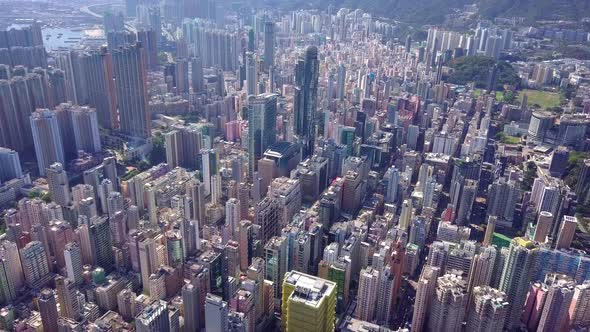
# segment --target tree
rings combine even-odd
[[[153,146],[152,150],[149,154],[148,158],[151,165],[156,165],[161,163],[166,162],[166,154],[165,147],[164,138],[162,134],[158,132],[155,135],[152,141]]]

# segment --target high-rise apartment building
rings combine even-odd
[[[120,130],[125,134],[136,137],[148,138],[151,133],[150,117],[148,111],[147,76],[145,61],[145,53],[140,43],[132,46],[127,45],[113,51],[113,60],[115,79],[115,87],[119,112],[120,124]]]
[[[451,273],[449,273],[437,279],[437,284],[431,306],[431,311],[428,323],[429,329],[433,331],[460,331],[465,312],[465,307],[467,303],[466,283],[461,276]]]
[[[46,171],[47,175],[47,179],[50,195],[51,193],[52,200],[63,207],[70,205],[71,201],[69,182],[68,177],[64,169],[62,164],[56,162],[51,165]]]
[[[41,320],[43,327],[43,331],[52,332],[58,332],[58,319],[57,303],[53,291],[49,289],[44,289],[39,296],[38,301],[39,311],[41,316]]]
[[[487,332],[502,331],[507,313],[508,302],[507,304],[506,294],[488,286],[478,286],[473,289],[470,304],[467,309],[467,331]]]
[[[366,321],[373,321],[376,310],[375,304],[377,301],[377,297],[379,278],[379,271],[371,267],[369,267],[360,271],[359,284],[357,305],[355,313],[356,318]]]
[[[517,237],[512,240],[510,246],[508,256],[504,265],[504,268],[500,282],[500,290],[507,294],[508,307],[505,328],[510,329],[518,325],[528,289],[529,284],[532,280],[535,266],[537,263],[538,249],[533,242],[524,238]]]
[[[112,56],[104,47],[99,51],[94,51],[87,54],[83,57],[83,65],[88,89],[89,101],[90,106],[96,109],[98,121],[101,126],[107,128],[115,129],[119,127],[119,123],[117,107],[117,102],[115,90],[114,70]]]
[[[52,164],[57,162],[63,165],[65,164],[65,157],[63,144],[57,117],[55,113],[46,109],[39,109],[30,115],[30,123],[32,131],[39,174],[43,177],[46,173],[46,169],[50,167]]]
[[[77,152],[81,150],[90,153],[96,153],[102,151],[101,143],[99,133],[99,124],[96,109],[83,106],[81,107],[74,107],[69,110],[76,148]]]

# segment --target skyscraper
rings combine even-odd
[[[314,46],[309,46],[306,51],[304,58],[299,59],[295,71],[295,76],[296,84],[294,100],[294,132],[297,137],[298,142],[302,148],[302,161],[314,154],[315,138],[317,91],[318,86],[319,70],[318,49]]]
[[[524,238],[517,237],[512,240],[500,282],[500,290],[506,293],[508,303],[505,328],[509,329],[518,326],[528,287],[532,279],[538,255],[538,249],[534,243]]]
[[[506,298],[506,294],[488,286],[478,286],[473,289],[473,298],[469,301],[471,303],[467,309],[467,331],[482,332],[487,332],[502,331],[507,313],[508,302]]]
[[[46,170],[47,174],[47,179],[50,195],[51,193],[52,200],[63,207],[67,206],[71,203],[71,199],[69,183],[68,177],[61,163],[54,163]]]
[[[191,81],[193,93],[199,94],[205,92],[205,86],[203,74],[203,69],[202,58],[197,55],[191,59]]]
[[[20,159],[17,151],[1,147],[0,148],[0,181],[6,181],[22,177],[24,173],[20,164]]]
[[[262,94],[250,100],[248,107],[248,140],[249,162],[249,176],[252,182],[254,173],[257,171],[257,162],[262,156],[266,149],[276,142],[276,123],[277,101],[277,96],[273,94]]]
[[[69,110],[72,123],[72,127],[77,151],[81,150],[90,153],[96,153],[102,151],[101,143],[99,133],[99,124],[96,110],[88,107],[82,106],[84,107],[74,107]]]
[[[41,316],[41,320],[43,325],[43,331],[50,332],[58,332],[58,327],[57,320],[58,316],[57,305],[56,301],[55,296],[52,290],[48,289],[44,289],[39,296],[38,301],[39,311]]]
[[[275,35],[275,23],[271,21],[266,21],[264,27],[264,69],[267,71],[274,67],[275,63],[274,55],[275,41],[276,36]]]
[[[362,320],[371,322],[374,319],[376,310],[375,304],[377,301],[377,296],[379,276],[379,271],[370,267],[361,270],[359,278],[358,301],[355,313],[355,317]]]
[[[205,325],[206,331],[217,332],[224,332],[228,331],[228,318],[229,310],[227,302],[223,301],[222,297],[209,293],[208,292],[205,301]]]
[[[71,280],[76,284],[82,283],[83,272],[82,267],[82,259],[80,247],[75,243],[67,243],[64,250],[64,255],[66,268],[67,278]]]
[[[335,327],[336,309],[336,283],[317,277],[304,274],[297,271],[290,271],[285,276],[282,286],[282,316],[283,331],[299,331],[312,329],[319,332],[325,332],[334,331]]]
[[[143,309],[135,319],[135,327],[137,332],[172,332],[170,325],[169,312],[167,304],[165,301],[160,300],[154,302],[148,306]]]
[[[40,176],[44,176],[48,167],[57,162],[65,165],[65,159],[64,150],[57,117],[55,113],[46,109],[39,109],[30,116],[30,122],[32,130],[36,156]]]
[[[461,276],[451,273],[438,278],[434,297],[432,300],[431,312],[428,323],[430,330],[435,331],[457,331],[461,330],[467,300],[466,289],[466,283]]]
[[[87,87],[88,86],[89,104],[96,109],[98,121],[101,126],[106,128],[115,129],[119,127],[119,121],[118,117],[113,64],[112,56],[104,47],[99,51],[95,51],[88,54],[83,57],[83,61]]]
[[[572,279],[566,276],[551,273],[545,278],[545,282],[548,286],[548,289],[542,312],[537,330],[539,332],[547,332],[563,330],[563,328],[567,323],[569,316],[568,312],[574,295],[575,283]]]
[[[246,78],[247,94],[248,96],[252,95],[256,95],[257,88],[258,82],[256,68],[256,63],[255,54],[251,52],[246,52]]]
[[[576,230],[578,227],[578,222],[576,216],[570,216],[564,215],[562,221],[557,238],[556,245],[556,249],[569,249],[574,237]]]
[[[140,43],[132,46],[125,46],[113,51],[113,59],[115,78],[115,84],[120,120],[120,128],[123,133],[132,136],[144,138],[149,138],[151,133],[150,126],[150,118],[148,112],[147,77],[145,62],[145,52]]]
[[[201,320],[199,307],[201,303],[200,298],[200,292],[197,286],[190,283],[183,286],[182,291],[182,297],[184,309],[184,330],[187,332],[196,332],[200,330],[200,320]]]

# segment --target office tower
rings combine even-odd
[[[429,329],[433,331],[460,331],[465,312],[465,307],[467,302],[466,287],[466,283],[461,276],[451,273],[437,278],[437,284],[431,306],[431,314],[428,323]]]
[[[246,84],[247,88],[246,91],[248,96],[252,95],[256,95],[258,82],[258,77],[256,69],[256,63],[255,54],[251,52],[246,52]]]
[[[551,176],[560,178],[565,172],[568,165],[569,151],[567,147],[559,146],[553,151],[549,167],[549,172]]]
[[[335,330],[336,306],[336,283],[318,277],[307,275],[297,271],[290,271],[285,276],[282,288],[282,299],[281,304],[283,317],[282,322],[284,331],[299,331],[312,329],[319,332],[326,332]]]
[[[287,246],[288,238],[275,236],[268,240],[264,248],[265,268],[266,266],[265,279],[273,282],[275,298],[280,298],[281,292],[281,286],[283,283],[283,278],[288,271],[287,264],[289,260]]]
[[[74,107],[69,111],[70,113],[76,148],[77,152],[81,150],[90,153],[94,153],[101,152],[102,150],[99,134],[99,125],[96,110],[88,107]]]
[[[64,254],[66,269],[66,274],[67,278],[73,282],[78,285],[82,283],[82,279],[83,275],[81,251],[79,246],[75,243],[67,243],[64,250]]]
[[[574,216],[570,216],[564,215],[559,231],[556,243],[556,249],[569,249],[573,240],[578,224],[577,218]]]
[[[172,332],[169,315],[169,311],[166,301],[158,300],[144,308],[135,318],[135,328],[137,332]]]
[[[373,321],[375,314],[375,304],[377,301],[377,296],[379,276],[379,271],[371,267],[361,270],[359,277],[359,284],[357,305],[355,313],[355,317],[364,321]]]
[[[278,235],[279,229],[278,230],[279,214],[278,207],[276,201],[272,199],[267,196],[255,206],[255,224],[261,226],[260,233],[260,240],[265,244],[272,236]]]
[[[249,177],[252,182],[254,173],[257,171],[257,162],[262,156],[266,149],[276,142],[276,123],[277,101],[277,96],[273,94],[262,94],[250,100],[248,106],[248,141],[249,163]]]
[[[569,310],[574,294],[575,286],[576,286],[573,280],[566,276],[550,273],[545,279],[545,283],[547,286],[547,293],[543,305],[541,316],[538,325],[537,331],[542,332],[546,332],[563,330],[563,327],[566,325],[569,318]]]
[[[101,218],[96,218],[89,227],[90,245],[93,255],[93,264],[101,267],[108,271],[112,269],[114,261],[112,246],[112,240],[108,218],[104,217]]]
[[[538,249],[534,243],[524,238],[517,237],[512,240],[510,246],[508,255],[505,262],[503,271],[500,282],[500,290],[507,294],[508,306],[505,328],[510,329],[518,325],[521,313],[526,297],[528,286],[532,279],[536,263],[537,265]]]
[[[38,303],[39,311],[41,316],[41,320],[44,332],[58,332],[58,316],[57,305],[56,301],[55,296],[52,290],[48,289],[43,289],[40,294],[38,298]]]
[[[502,331],[507,313],[507,299],[506,294],[488,286],[478,286],[473,289],[473,294],[470,303],[471,303],[467,309],[467,331],[487,332]]]
[[[198,94],[205,92],[205,86],[203,74],[203,67],[202,58],[197,55],[191,58],[191,81],[193,93]]]
[[[493,215],[488,216],[488,221],[484,238],[483,243],[484,246],[490,246],[492,243],[493,236],[495,229],[495,228],[497,221],[497,217]]]
[[[60,316],[72,319],[78,319],[81,313],[80,308],[78,301],[78,296],[76,287],[74,283],[70,280],[61,276],[57,276],[55,279],[56,288],[58,301],[60,305]]]
[[[535,228],[534,236],[533,240],[534,242],[545,243],[550,232],[553,221],[553,216],[551,212],[545,211],[540,211]]]
[[[82,58],[88,92],[89,106],[95,108],[99,124],[103,127],[113,129],[118,128],[119,124],[115,87],[114,73],[112,56],[104,47],[99,51],[94,51],[87,54]]]
[[[30,115],[30,122],[32,130],[36,157],[40,176],[46,176],[46,170],[53,164],[57,162],[65,165],[65,158],[63,144],[57,117],[55,113],[46,109],[39,109]]]
[[[184,95],[188,95],[189,91],[189,63],[187,59],[181,58],[177,58],[174,66],[175,70],[176,78],[176,93]]]
[[[573,328],[577,328],[590,325],[590,281],[585,281],[581,284],[576,286],[574,292],[572,303],[569,309],[569,318],[568,325]]]
[[[299,59],[295,71],[295,77],[296,85],[294,99],[294,132],[297,137],[297,141],[302,147],[302,160],[313,155],[315,145],[316,105],[319,71],[318,49],[314,46],[309,46],[306,51],[304,58]]]
[[[264,28],[264,68],[267,72],[275,66],[274,52],[276,35],[275,37],[275,23],[270,21],[266,21]]]
[[[206,331],[217,332],[227,332],[229,327],[228,322],[228,318],[229,310],[227,302],[223,301],[222,297],[209,293],[207,293],[205,301],[205,325]]]
[[[115,86],[120,118],[120,128],[123,133],[132,136],[144,138],[149,138],[151,133],[150,126],[150,118],[148,112],[147,79],[144,50],[139,43],[133,46],[125,46],[113,51],[113,57],[114,73],[116,78],[115,82]]]
[[[44,245],[38,241],[31,241],[20,250],[20,257],[26,282],[29,287],[35,287],[40,286],[47,282],[50,275],[47,256]]]
[[[0,182],[11,180],[17,178],[22,178],[23,174],[20,162],[19,154],[15,151],[7,148],[0,147]]]
[[[196,332],[200,330],[199,326],[201,325],[200,311],[199,307],[201,303],[200,298],[200,291],[197,286],[190,283],[183,286],[182,291],[182,295],[184,318],[184,331],[189,332]]]
[[[69,182],[68,177],[61,163],[56,162],[51,165],[46,171],[47,175],[47,179],[50,195],[51,193],[52,200],[63,207],[68,206],[71,202]]]

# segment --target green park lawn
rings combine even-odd
[[[558,107],[560,104],[560,95],[557,93],[535,90],[526,89],[519,92],[517,98],[517,103],[520,104],[525,93],[528,97],[528,101],[527,103],[530,107],[536,104],[544,109]]]

